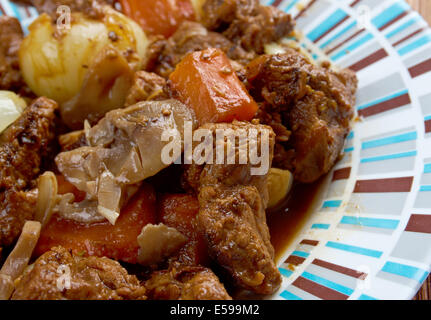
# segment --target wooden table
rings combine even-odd
[[[413,8],[414,9],[418,11],[430,24],[431,26],[431,0],[406,0]],[[417,300],[431,300],[431,275],[426,281],[422,288],[419,291],[417,295],[414,299]]]
[[[429,0],[406,0],[412,7],[413,9],[418,11],[431,25],[431,1]]]

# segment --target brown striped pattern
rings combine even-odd
[[[388,56],[388,54],[385,49],[382,48],[369,56],[357,62],[349,67],[353,71],[357,72],[363,69]]]
[[[297,287],[319,298],[326,300],[347,300],[348,296],[343,294],[339,292],[323,286],[319,284],[309,280],[302,277],[298,277],[292,284]]]
[[[332,27],[312,42],[316,43],[339,26],[344,22],[350,18],[351,17],[347,15],[346,17],[345,17]]]
[[[431,133],[431,120],[427,120],[426,122],[425,120],[425,132],[427,133]]]
[[[356,0],[349,6],[352,7],[353,7],[357,5],[361,0]]]
[[[292,264],[296,266],[301,265],[305,260],[305,258],[293,255],[291,255],[286,259],[285,263],[290,264]]]
[[[405,231],[423,233],[431,234],[431,215],[412,214],[406,227]]]
[[[28,6],[25,6],[24,9],[27,16],[27,17],[31,17],[31,14],[29,9]]]
[[[431,71],[431,59],[429,59],[425,61],[408,69],[410,74],[413,78],[417,77],[430,71]]]
[[[334,171],[332,181],[343,180],[347,179],[350,177],[351,171],[351,167],[346,167],[348,168],[345,168]]]
[[[364,109],[358,110],[358,115],[365,117],[368,117],[397,108],[407,105],[411,103],[410,95],[407,93],[405,94],[394,98],[377,104],[366,108]]]
[[[408,12],[406,11],[402,13],[398,16],[392,20],[390,21],[386,24],[379,28],[379,31],[382,31],[390,26],[396,22],[400,20],[408,14]]]
[[[366,30],[364,29],[360,29],[352,35],[335,46],[330,49],[326,51],[326,54],[330,54],[339,48],[343,45],[351,40]]]
[[[312,263],[313,264],[333,271],[352,277],[359,279],[364,279],[367,277],[367,273],[359,272],[355,270],[341,266],[331,263],[318,259],[314,259]]]
[[[357,181],[354,189],[354,193],[373,193],[406,192],[410,192],[412,185],[413,181],[413,177],[404,177],[402,178],[376,179],[374,180],[361,180]]]
[[[316,240],[304,239],[299,243],[302,244],[314,246],[317,246],[319,242],[319,241]]]
[[[304,15],[307,10],[316,3],[317,0],[312,0],[309,4],[296,15],[294,19],[296,20],[297,19]]]
[[[272,6],[277,7],[278,7],[278,5],[284,0],[275,0],[272,5]]]
[[[402,43],[413,37],[426,29],[422,28],[421,28],[417,30],[412,33],[401,39],[392,45],[395,46],[393,47],[397,46]]]

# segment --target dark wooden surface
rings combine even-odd
[[[409,4],[423,16],[430,24],[431,26],[431,0],[406,0]],[[431,277],[428,277],[428,278],[414,299],[417,300],[430,300],[431,292]]]

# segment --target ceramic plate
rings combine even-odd
[[[411,299],[429,274],[431,262],[431,84],[431,31],[424,20],[402,0],[264,0],[263,4],[275,6],[292,14],[297,21],[297,29],[302,32],[301,44],[316,59],[329,59],[338,66],[351,68],[358,73],[359,85],[356,109],[360,117],[346,143],[344,156],[331,173],[321,201],[281,260],[279,267],[284,279],[282,288],[271,299]],[[17,6],[6,0],[0,0],[0,13],[19,17],[25,30],[37,14],[35,10]]]

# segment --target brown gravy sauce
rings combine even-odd
[[[310,184],[295,184],[287,198],[279,205],[275,208],[267,211],[267,222],[271,237],[271,241],[275,250],[275,261],[279,262],[286,250],[296,239],[307,222],[309,217],[314,212],[314,207],[320,199],[320,194],[326,184],[327,177],[322,177],[317,182]]]

